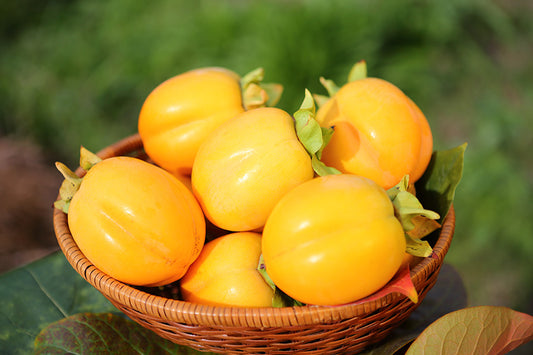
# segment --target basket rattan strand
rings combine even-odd
[[[391,331],[405,320],[420,303],[435,283],[440,269],[453,237],[455,225],[455,214],[452,207],[445,220],[430,257],[422,259],[411,271],[413,282],[419,294],[419,301],[416,305],[402,295],[394,293],[369,302],[349,304],[331,307],[325,306],[312,306],[277,308],[257,308],[215,307],[189,303],[146,292],[113,279],[95,267],[78,248],[69,231],[66,214],[55,208],[53,217],[56,236],[59,244],[68,261],[81,276],[97,289],[119,309],[136,322],[171,341],[200,350],[232,354],[246,353],[265,354],[290,354],[294,353],[319,354],[354,354],[384,339]],[[132,135],[102,150],[98,154],[103,158],[119,155],[126,155],[146,158],[139,135]],[[82,171],[78,169],[77,173],[81,175]]]

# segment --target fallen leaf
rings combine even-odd
[[[207,354],[171,342],[158,336],[153,332],[126,318],[109,313],[79,313],[53,323],[41,331],[35,340],[34,354],[63,354],[67,353],[78,354],[171,354],[177,355],[192,354]]]
[[[521,345],[533,340],[533,316],[524,313],[518,312],[506,307],[486,306],[478,306],[463,309],[448,314],[440,318],[429,326],[412,344],[407,351],[406,355],[422,354],[426,353],[438,355],[455,354],[505,354]]]
[[[466,307],[467,303],[466,289],[459,273],[450,265],[445,263],[440,270],[437,281],[433,288],[428,292],[423,300],[406,321],[392,331],[390,335],[381,342],[365,350],[361,355],[390,355],[398,353],[401,354],[405,353],[405,347],[408,345],[432,323],[439,318],[446,314]]]

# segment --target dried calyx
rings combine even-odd
[[[60,199],[54,202],[54,207],[59,209],[66,213],[67,213],[72,199],[75,194],[78,190],[82,182],[83,178],[77,175],[64,164],[60,162],[55,163],[57,169],[58,169],[65,179],[62,183],[59,191]],[[80,166],[83,170],[88,171],[95,165],[101,161],[102,159],[82,146],[80,149]]]

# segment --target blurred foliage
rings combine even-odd
[[[79,144],[95,151],[136,131],[137,116],[145,97],[160,82],[183,71],[203,66],[224,66],[242,74],[260,66],[265,68],[267,81],[283,83],[285,91],[279,106],[293,113],[298,108],[305,88],[318,93],[326,93],[317,80],[321,75],[342,83],[354,61],[367,60],[370,75],[391,81],[407,93],[424,111],[434,131],[436,149],[445,149],[468,141],[464,178],[457,192],[455,206],[458,216],[456,235],[448,258],[464,275],[473,304],[506,305],[522,311],[533,312],[533,270],[529,259],[533,252],[533,220],[530,209],[533,198],[533,161],[529,152],[532,142],[529,125],[533,116],[533,68],[530,63],[533,47],[533,26],[529,18],[533,6],[527,1],[436,0],[278,1],[178,1],[164,0],[145,2],[123,0],[95,1],[26,0],[16,3],[2,2],[0,14],[0,134],[31,138],[56,158],[75,165]]]

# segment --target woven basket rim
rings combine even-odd
[[[392,303],[405,301],[406,297],[398,293],[390,293],[378,299],[366,302],[356,302],[342,305],[328,306],[306,305],[307,306],[277,308],[273,307],[255,308],[201,305],[150,294],[112,278],[100,270],[88,260],[78,247],[71,234],[68,225],[67,215],[54,207],[53,218],[54,229],[58,243],[71,266],[88,282],[114,303],[123,305],[140,313],[149,315],[168,322],[177,322],[195,326],[224,327],[267,327],[300,326],[334,322],[371,313]],[[455,227],[455,212],[452,205],[442,224],[441,230],[431,256],[423,259],[411,270],[411,277],[416,289],[420,291],[421,285],[427,276],[439,269],[450,246]],[[143,148],[138,133],[121,140],[98,152],[99,157],[106,158],[118,155],[124,155]],[[78,167],[77,174],[82,175],[82,171]]]

